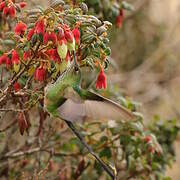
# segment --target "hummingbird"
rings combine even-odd
[[[73,52],[73,60],[70,65],[65,72],[61,74],[54,84],[47,85],[45,89],[44,106],[48,113],[52,116],[58,118],[65,121],[68,126],[79,139],[81,142],[102,166],[107,173],[109,174],[112,179],[116,179],[114,170],[106,165],[93,151],[91,147],[87,144],[82,136],[73,124],[77,122],[82,122],[87,119],[94,119],[99,120],[103,119],[126,120],[134,120],[138,117],[130,111],[119,104],[92,91],[81,88],[81,70],[79,66],[76,61],[75,52]]]
[[[114,101],[104,97],[101,95],[90,90],[82,89],[81,86],[81,71],[75,60],[73,61],[66,71],[60,76],[54,84],[47,85],[45,89],[45,96],[44,101],[45,109],[54,117],[58,117],[66,120],[72,122],[83,122],[83,120],[89,119],[100,120],[104,119],[123,120],[134,120],[138,117],[135,114],[121,105]]]

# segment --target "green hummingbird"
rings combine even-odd
[[[115,176],[116,173],[109,167],[95,154],[90,146],[86,143],[84,139],[79,132],[75,127],[73,123],[78,121],[82,121],[88,118],[91,119],[109,119],[120,120],[118,119],[127,120],[136,120],[137,116],[119,104],[98,94],[93,92],[89,90],[83,89],[81,87],[81,71],[76,61],[75,56],[75,52],[73,52],[73,57],[74,59],[70,65],[67,69],[57,80],[54,84],[48,85],[45,89],[44,105],[46,110],[48,111],[51,116],[60,118],[60,119],[64,120],[69,127],[79,139],[81,142],[87,149],[95,158],[101,165],[104,169],[110,176],[112,179],[116,179]]]
[[[103,119],[126,120],[133,120],[137,118],[137,116],[119,104],[92,91],[81,88],[81,71],[77,64],[73,61],[69,67],[58,79],[54,84],[48,85],[45,89],[45,93],[44,104],[46,109],[50,115],[64,119],[71,122],[82,121],[86,119],[90,119],[99,120]]]

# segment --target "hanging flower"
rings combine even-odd
[[[16,10],[14,6],[10,6],[12,7],[9,7],[9,13],[10,17],[14,18],[16,15]]]
[[[55,45],[56,44],[57,38],[55,33],[53,32],[48,33],[50,32],[46,32],[43,37],[43,40],[44,44],[47,44],[48,41],[52,41]]]
[[[60,59],[59,55],[57,51],[57,49],[50,49],[45,53],[56,63],[60,63]]]
[[[97,78],[96,84],[96,88],[98,89],[102,89],[102,88],[106,89],[107,86],[106,77],[103,71],[103,70],[102,68]]]
[[[23,8],[28,4],[25,2],[20,2],[19,4],[21,8]]]
[[[45,31],[45,27],[44,20],[42,19],[36,23],[35,29],[35,33],[40,34],[42,34],[43,35]]]
[[[3,13],[4,15],[8,15],[9,11],[9,7],[4,7],[3,9]]]
[[[19,64],[20,63],[19,56],[17,52],[15,52],[17,51],[13,49],[12,52],[12,60],[11,58],[13,65],[14,63]]]
[[[3,54],[0,58],[0,65],[6,63],[6,61],[8,58],[8,56],[4,54],[4,56]]]
[[[13,87],[15,91],[16,92],[20,90],[21,88],[20,84],[17,82],[16,81],[13,85]]]
[[[34,76],[35,80],[40,81],[41,82],[45,80],[46,76],[46,70],[42,67],[40,67],[36,69],[35,72]]]
[[[5,1],[4,1],[0,3],[0,10],[4,10],[3,9],[5,6]]]
[[[5,64],[6,62],[6,67],[7,69],[11,68],[12,64],[12,61],[8,58],[7,57]]]
[[[31,39],[34,34],[34,29],[30,29],[27,35],[27,39],[28,41],[31,40]]]
[[[122,26],[123,21],[124,17],[124,14],[123,9],[120,9],[119,15],[116,17],[116,26],[119,28],[123,27]]]
[[[60,40],[63,38],[64,38],[64,30],[60,27],[58,27],[57,39]]]
[[[21,21],[20,22],[16,24],[15,29],[16,30],[14,30],[16,35],[23,35],[25,32],[27,28],[27,25]]]
[[[80,32],[78,28],[76,27],[75,27],[72,32],[74,36],[76,44],[79,45],[80,43]]]
[[[26,60],[31,57],[31,51],[29,50],[30,51],[25,51],[23,56],[24,58],[24,60]]]

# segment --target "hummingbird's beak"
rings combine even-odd
[[[76,71],[80,70],[79,69],[79,64],[78,66],[76,55],[74,50],[73,52],[73,58],[75,70]]]

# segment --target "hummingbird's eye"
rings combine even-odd
[[[75,65],[74,69],[77,73],[79,70],[80,69],[76,66]]]

